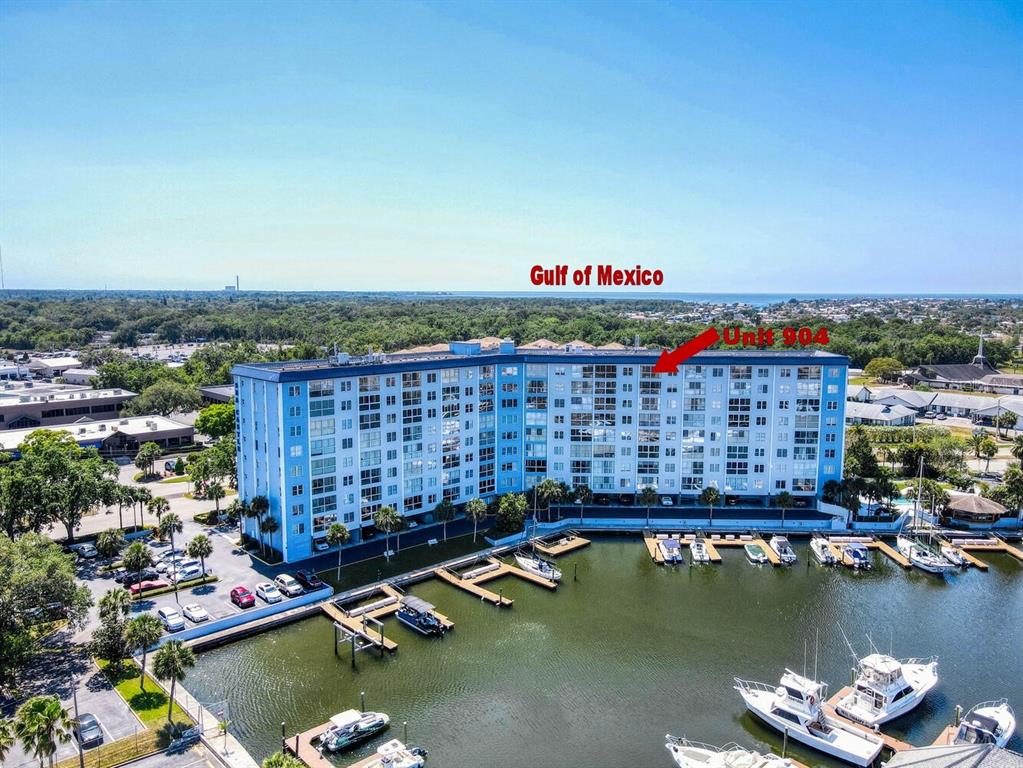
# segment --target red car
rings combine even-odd
[[[231,590],[230,595],[231,601],[240,608],[245,608],[252,607],[255,603],[255,596],[245,586],[237,586]]]
[[[169,586],[168,582],[161,580],[145,580],[141,582],[133,584],[130,587],[131,594],[138,595],[144,592],[160,588]]]

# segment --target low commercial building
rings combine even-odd
[[[915,423],[916,411],[910,408],[900,405],[892,405],[876,403],[867,403],[856,401],[849,401],[846,405],[846,411],[845,420],[847,425],[894,426],[910,426]]]
[[[95,390],[87,386],[71,385],[37,384],[33,382],[26,382],[20,385],[8,382],[0,392],[0,430],[31,429],[71,423],[83,418],[96,419],[108,419],[116,417],[127,402],[137,395],[132,391],[121,389],[107,389]]]
[[[100,374],[96,369],[86,368],[73,368],[65,371],[61,377],[65,382],[69,384],[91,386],[93,379],[98,378]]]
[[[143,443],[153,442],[165,449],[184,447],[192,444],[195,430],[191,425],[183,424],[161,416],[151,415],[101,421],[82,420],[71,424],[46,427],[46,429],[65,432],[71,435],[80,446],[95,448],[105,457],[125,456],[133,457]],[[0,432],[0,450],[12,453],[16,458],[19,454],[20,447],[27,437],[38,429],[34,428]]]
[[[230,384],[226,385],[208,385],[199,387],[199,391],[205,404],[229,403],[232,399],[234,395],[234,386]]]
[[[1023,398],[1002,397],[995,399],[989,399],[990,406],[976,410],[972,416],[974,421],[981,424],[994,425],[999,415],[1006,413],[1014,413],[1017,417],[1016,428],[1023,427]]]
[[[37,376],[50,379],[61,376],[67,370],[81,367],[81,363],[77,358],[69,356],[57,356],[55,357],[39,357],[30,359],[27,366],[29,371]]]

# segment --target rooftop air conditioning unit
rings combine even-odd
[[[119,421],[120,426],[121,425],[126,425],[129,423],[127,419],[123,419]]]

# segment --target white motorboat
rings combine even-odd
[[[748,560],[753,564],[765,564],[770,562],[768,557],[764,550],[759,544],[753,543],[748,543],[744,545],[744,551]]]
[[[973,707],[962,720],[953,740],[953,744],[975,744],[992,743],[1003,748],[1012,737],[1016,724],[1016,719],[1012,708],[1005,699],[996,701],[984,702]]]
[[[774,535],[768,542],[769,547],[777,554],[780,560],[783,565],[791,565],[797,561],[797,556],[786,536]]]
[[[836,705],[836,711],[845,717],[871,727],[878,726],[904,714],[918,705],[938,681],[937,660],[933,659],[924,660],[910,659],[901,661],[880,653],[873,653],[858,660],[853,687]]]
[[[698,563],[710,563],[711,561],[710,555],[706,545],[703,539],[697,538],[690,543],[690,549],[693,562]]]
[[[720,747],[693,741],[667,734],[665,746],[679,768],[791,768],[791,761],[771,753],[763,754],[743,748],[733,743]]]
[[[657,544],[659,553],[661,554],[662,558],[665,563],[684,563],[684,557],[680,541],[672,537],[659,539]]]
[[[942,574],[953,571],[956,567],[940,555],[934,552],[920,542],[903,535],[899,535],[896,540],[896,547],[910,562],[914,566],[929,573]]]
[[[786,670],[777,686],[735,678],[735,688],[740,693],[748,710],[767,724],[794,739],[827,754],[858,766],[868,767],[879,754],[883,745],[882,739],[844,720],[826,715],[822,705],[826,697],[826,685]]]
[[[945,543],[940,546],[940,553],[942,557],[957,567],[965,567],[969,564],[959,549],[953,545]]]
[[[319,736],[318,748],[320,752],[334,752],[345,751],[385,730],[389,727],[389,715],[382,713],[369,711],[365,712],[355,709],[350,709],[330,717],[330,726]]]
[[[870,570],[872,566],[869,550],[864,544],[857,542],[842,545],[843,557],[841,563],[855,570]]]
[[[837,561],[831,549],[829,541],[825,538],[821,536],[814,536],[811,540],[810,546],[812,552],[819,563],[823,565],[834,565]]]
[[[421,768],[426,764],[427,751],[419,747],[409,747],[397,739],[393,739],[379,746],[376,751],[376,758],[367,763],[358,763],[363,768]]]
[[[521,569],[533,574],[555,582],[560,581],[562,574],[560,570],[550,561],[543,558],[536,554],[532,554],[521,552],[516,552],[514,556],[517,563]]]

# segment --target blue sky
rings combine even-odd
[[[606,263],[661,268],[669,291],[1023,292],[1023,4],[1017,3],[464,3],[24,3],[0,2],[0,238],[8,287],[217,288],[240,274],[243,288],[350,290],[375,289],[528,290],[531,265]]]

